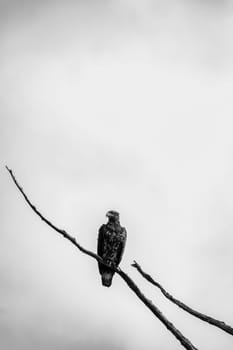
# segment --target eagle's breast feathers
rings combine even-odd
[[[105,261],[117,265],[120,263],[119,258],[122,254],[122,250],[124,249],[124,245],[126,237],[125,230],[122,229],[117,231],[111,228],[107,227],[106,227],[104,235],[103,244],[103,256],[102,256]]]
[[[108,265],[112,265],[112,264],[116,266],[120,263],[123,253],[125,245],[126,237],[126,232],[125,228],[124,228],[119,225],[115,225],[105,224],[107,225],[102,225],[99,232],[99,242],[100,246],[98,252],[103,259]]]

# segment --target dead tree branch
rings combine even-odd
[[[129,287],[146,306],[166,327],[180,342],[185,349],[190,350],[199,350],[172,324],[154,304],[148,299],[146,297],[140,290],[131,278],[122,270],[118,267],[113,269],[126,283]],[[25,193],[23,189],[19,184],[16,179],[11,169],[6,166],[6,168],[15,184],[32,210],[49,226],[57,232],[67,239],[73,244],[82,252],[87,255],[93,258],[99,262],[104,263],[101,257],[94,253],[82,247],[76,240],[76,239],[69,234],[64,230],[57,227],[40,213],[38,209],[34,206]]]
[[[194,316],[210,324],[215,326],[228,333],[232,335],[233,335],[233,328],[222,321],[220,321],[211,317],[201,313],[191,308],[179,300],[175,298],[165,290],[162,286],[162,285],[157,282],[148,274],[144,271],[142,269],[140,265],[135,261],[133,261],[135,262],[131,265],[136,268],[139,273],[148,281],[155,286],[158,287],[164,296],[175,304],[182,309]]]

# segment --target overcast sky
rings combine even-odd
[[[232,267],[233,261],[233,95],[233,8],[231,0],[114,0],[58,1],[0,0],[0,35],[1,51],[0,60],[1,138],[1,183],[0,288],[0,349],[5,350],[153,350],[181,350],[180,344],[134,295],[119,277],[115,275],[111,289],[103,288],[95,261],[83,255],[43,223],[27,206],[4,168],[5,163],[13,169],[18,180],[35,205],[55,224],[71,233],[85,247],[95,251],[98,227],[106,221],[105,212],[111,208],[121,212],[121,223],[128,231],[128,240],[122,266],[162,311],[198,348],[207,350],[232,349],[233,340],[231,336],[188,315],[165,300],[155,288],[149,286],[130,265],[134,258],[173,294],[194,308],[233,325],[232,299],[233,287]]]

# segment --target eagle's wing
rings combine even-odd
[[[105,225],[102,225],[99,230],[98,237],[97,252],[98,255],[102,257],[103,254],[104,240]]]
[[[97,250],[97,254],[101,257],[103,256],[104,250],[103,252],[104,244],[104,235],[105,229],[106,231],[105,225],[102,225],[99,230],[98,237]],[[102,273],[102,269],[104,266],[103,264],[99,263],[98,264],[100,273]]]
[[[118,251],[116,259],[116,265],[118,266],[120,263],[122,259],[123,254],[125,249],[127,234],[126,229],[124,228],[122,228],[124,236],[124,238],[121,243],[118,249]]]

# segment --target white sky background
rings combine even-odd
[[[165,314],[198,348],[207,350],[232,349],[233,338],[219,330],[189,316],[166,301],[155,288],[151,287],[129,266],[134,258],[174,295],[193,307],[233,325],[232,303],[233,283],[232,274],[233,252],[233,140],[232,136],[233,46],[233,9],[230,1],[178,1],[174,0],[140,1],[12,1],[0,1],[1,30],[0,83],[1,113],[1,213],[0,258],[0,348],[4,350],[74,350],[132,350],[152,349],[167,350],[181,349],[180,344],[131,292],[117,275],[110,289],[102,288],[96,262],[83,255],[44,224],[26,205],[4,168],[5,163],[12,168],[24,189],[36,206],[58,226],[67,230],[85,247],[95,250],[98,227],[106,221],[105,212],[109,209],[120,210],[122,223],[128,230],[128,240],[122,266]]]

